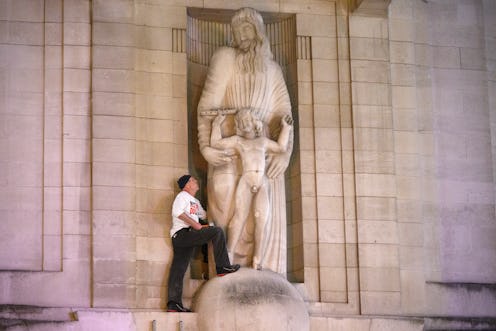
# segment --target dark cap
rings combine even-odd
[[[185,186],[191,177],[191,175],[182,175],[177,181],[179,188],[182,190]]]

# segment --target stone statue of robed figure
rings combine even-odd
[[[229,254],[232,258],[232,262],[258,269],[267,269],[282,274],[286,274],[286,210],[284,173],[288,166],[293,146],[292,120],[290,99],[280,66],[274,61],[261,15],[252,8],[244,8],[237,11],[231,21],[233,36],[233,46],[219,48],[213,55],[198,107],[198,128],[200,151],[209,164],[207,183],[209,217],[226,231]],[[235,122],[235,114],[241,111],[251,113],[253,117],[245,116]],[[258,156],[247,162],[250,153]],[[214,131],[212,140],[212,130],[215,117]],[[261,136],[265,139],[254,139]]]

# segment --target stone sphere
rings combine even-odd
[[[260,271],[248,268],[242,268],[237,272],[213,279],[205,283],[195,299],[194,308],[198,315],[198,329],[204,331],[265,331],[304,331],[310,329],[309,317],[306,305],[297,291],[287,280],[280,275],[269,271]]]

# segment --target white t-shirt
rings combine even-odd
[[[185,191],[181,191],[176,197],[173,203],[172,208],[172,226],[170,232],[171,237],[178,231],[184,228],[190,227],[191,226],[177,217],[184,213],[185,213],[197,222],[199,222],[199,219],[206,219],[206,212],[201,205],[198,199],[197,199]]]

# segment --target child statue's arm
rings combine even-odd
[[[221,125],[225,118],[225,115],[223,115],[219,113],[212,122],[211,129],[211,139],[210,144],[212,147],[219,148],[219,142],[222,138],[221,129]]]
[[[277,143],[271,140],[270,139],[267,145],[267,151],[274,153],[285,153],[288,147],[293,120],[288,114],[281,119],[281,124],[282,128],[279,135]]]
[[[228,137],[224,138],[222,136],[221,129],[221,125],[224,120],[226,115],[220,113],[212,122],[210,145],[215,148],[221,149],[226,148],[231,148],[235,147],[235,140],[237,136]]]
[[[289,142],[290,134],[292,127],[293,121],[291,117],[292,116],[286,115],[281,119],[281,123],[282,129],[278,138],[278,143],[283,149],[283,151],[286,151]]]

